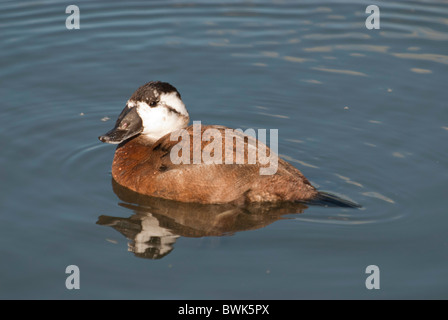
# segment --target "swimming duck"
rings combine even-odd
[[[240,132],[226,127],[213,125],[201,126],[189,125],[189,115],[177,89],[167,82],[153,81],[138,88],[132,95],[117,120],[113,129],[98,138],[101,142],[118,144],[112,164],[112,177],[120,185],[140,194],[184,202],[192,202],[212,204],[232,203],[239,204],[270,202],[302,202],[347,207],[359,207],[355,203],[316,189],[300,171],[284,160],[277,158],[275,174],[260,174],[261,170],[269,165],[262,158],[251,159],[249,153],[254,148],[259,152],[262,147],[267,156],[275,155],[269,148],[255,139]],[[222,148],[211,151],[210,155],[219,154],[220,162],[201,159],[201,152],[210,149],[210,145],[218,136],[224,141],[219,141]],[[215,139],[203,139],[207,131],[213,131]],[[235,134],[226,144],[224,138],[229,132]],[[201,136],[199,143],[195,143],[194,136],[199,132]],[[230,155],[231,162],[226,162],[224,158]],[[180,154],[187,161],[179,162]],[[237,143],[242,143],[245,148],[238,148]],[[199,153],[199,163],[195,157]],[[182,149],[179,145],[187,147]],[[239,162],[235,159],[244,160]]]

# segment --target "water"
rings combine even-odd
[[[448,298],[448,249],[446,204],[448,171],[447,50],[448,5],[446,1],[302,1],[263,1],[179,2],[175,1],[110,3],[77,1],[81,14],[81,30],[65,29],[65,7],[71,3],[3,1],[0,16],[1,97],[0,220],[1,245],[0,298],[94,298],[191,299]],[[178,88],[193,120],[239,128],[279,128],[279,152],[318,187],[363,204],[362,210],[315,207],[301,208],[256,208],[252,211],[240,211],[223,207],[182,206],[153,199],[144,203],[121,193],[111,182],[110,167],[115,147],[98,142],[97,137],[109,130],[134,89],[151,80],[168,81]],[[365,8],[371,4],[379,5],[381,12],[381,30],[367,30]],[[67,290],[65,268],[73,263],[81,269],[81,290]],[[381,271],[380,290],[366,290],[366,266],[377,265]]]

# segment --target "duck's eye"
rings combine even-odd
[[[158,106],[157,105],[158,102],[157,101],[153,101],[151,102],[150,102],[149,106],[152,107]]]

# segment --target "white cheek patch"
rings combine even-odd
[[[136,103],[136,105],[138,108],[138,110],[155,109],[157,108],[151,108],[148,103],[139,101],[139,102]]]
[[[164,105],[173,109],[180,114],[187,117],[189,116],[185,106],[181,99],[178,96],[176,92],[172,92],[170,93],[164,93],[160,95],[159,104]]]
[[[158,107],[152,108],[144,102],[137,102],[137,111],[139,115],[142,120],[144,128],[144,133],[149,131],[153,131],[157,129],[163,125],[161,122],[162,118],[167,116],[167,110],[162,107]]]
[[[188,124],[188,116],[186,117],[172,111],[168,108],[162,105],[155,107],[151,108],[147,103],[143,102],[138,102],[136,105],[138,114],[142,120],[143,126],[143,134],[151,138],[157,139],[161,137],[166,134],[178,129],[183,128]]]

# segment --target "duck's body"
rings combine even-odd
[[[188,126],[189,116],[177,90],[169,84],[161,82],[150,82],[137,90],[131,97],[116,123],[115,128],[100,138],[102,142],[119,143],[112,163],[112,176],[117,183],[131,190],[141,194],[185,202],[212,203],[237,203],[295,201],[306,202],[323,201],[333,205],[348,206],[357,206],[351,202],[317,191],[298,169],[276,156],[277,167],[275,173],[266,175],[260,174],[260,169],[267,165],[256,156],[256,161],[249,160],[249,149],[254,146],[255,139],[238,133],[236,139],[229,143],[224,142],[225,132],[231,129],[220,126],[200,126],[201,136],[207,129],[213,129],[222,134],[222,153],[218,162],[209,163],[202,161],[198,163],[193,161],[194,155],[201,154],[210,142],[200,138],[200,143],[194,143],[195,127]],[[182,129],[184,141],[190,139],[188,163],[173,162],[173,153],[178,151],[178,140],[172,138],[172,133]],[[234,160],[230,165],[224,160],[228,155],[235,160],[241,155],[244,162]],[[267,148],[267,156],[272,152],[263,144],[256,144],[257,151],[260,147]],[[244,149],[237,148],[238,140],[244,144]]]
[[[209,142],[203,142],[199,145],[190,144],[190,164],[173,164],[170,156],[173,148],[179,142],[170,140],[170,134],[167,135],[154,142],[142,136],[137,137],[122,144],[117,148],[112,165],[112,175],[116,182],[138,193],[175,200],[187,202],[212,203],[226,203],[230,202],[245,203],[250,202],[305,201],[313,198],[319,193],[298,170],[279,158],[277,172],[272,175],[260,175],[260,168],[264,166],[258,161],[254,164],[247,164],[247,142],[245,146],[245,164],[224,164],[225,152],[237,152],[234,144],[227,146],[223,143],[222,164],[193,164],[193,156],[194,152],[201,152]],[[224,137],[225,128],[220,126],[201,126],[202,132],[211,128],[221,131]],[[193,141],[193,125],[185,129]]]

